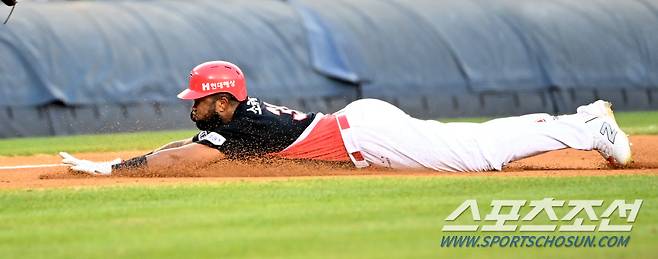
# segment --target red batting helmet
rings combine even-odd
[[[189,87],[176,96],[181,99],[192,100],[200,98],[217,93],[228,93],[232,95],[239,101],[244,101],[247,97],[247,92],[245,78],[239,67],[229,62],[223,61],[211,61],[200,64],[191,71],[189,81]]]

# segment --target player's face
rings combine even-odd
[[[215,108],[215,103],[216,99],[211,96],[207,96],[202,98],[196,99],[192,108],[191,115],[191,119],[196,122],[197,121],[205,120],[213,115],[213,113],[216,113]]]
[[[223,125],[223,121],[221,115],[217,112],[217,108],[219,101],[215,98],[210,96],[210,97],[201,98],[196,100],[192,108],[191,115],[190,113],[191,118],[195,123],[198,129],[204,131],[213,130]]]

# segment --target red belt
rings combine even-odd
[[[345,130],[350,128],[350,125],[347,119],[346,115],[339,115],[338,114],[337,119],[339,123],[339,126],[341,130]],[[363,161],[365,160],[362,154],[358,151],[350,153],[350,155],[357,161]]]

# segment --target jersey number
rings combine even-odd
[[[279,106],[267,103],[268,102],[263,102],[263,104],[265,104],[267,110],[274,114],[279,115],[284,114],[288,114],[292,116],[293,120],[303,120],[307,118],[308,117],[305,113],[282,106]]]

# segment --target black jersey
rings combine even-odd
[[[311,123],[315,119],[316,113],[304,113],[281,106],[277,106],[264,102],[257,98],[251,97],[239,104],[235,111],[231,121],[209,131],[202,131],[193,138],[194,142],[217,149],[231,158],[242,158],[281,151],[293,143]]]

